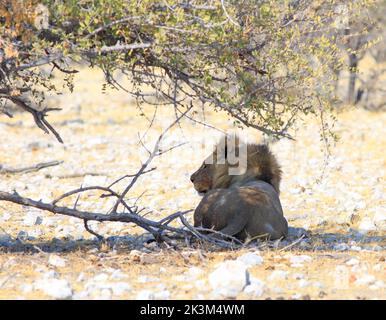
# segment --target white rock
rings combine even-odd
[[[77,282],[83,282],[85,279],[85,275],[82,271],[77,278],[76,281]]]
[[[267,279],[270,281],[275,280],[284,280],[288,278],[288,273],[287,271],[279,270],[274,270],[268,277]]]
[[[244,288],[248,281],[249,276],[246,265],[243,262],[235,260],[237,261],[226,261],[220,264],[209,276],[209,283],[212,289],[215,296],[219,296],[233,298],[237,296]]]
[[[7,212],[5,212],[1,215],[0,216],[0,221],[4,222],[9,220],[11,218],[11,214]]]
[[[42,234],[43,236],[43,231],[40,229],[33,229],[35,230],[30,230],[29,232],[29,236],[36,238],[39,238]]]
[[[39,272],[43,272],[43,278],[48,279],[59,279],[59,273],[54,270],[49,270],[47,271],[43,269]]]
[[[204,280],[198,280],[194,282],[194,284],[196,288],[196,289],[200,290],[204,289],[206,284]]]
[[[43,279],[35,281],[34,286],[35,289],[41,290],[47,295],[56,299],[66,299],[71,298],[72,294],[72,289],[68,281],[64,280],[56,279]]]
[[[377,264],[373,266],[373,270],[376,271],[381,271],[383,269],[383,265],[381,264]]]
[[[128,283],[124,282],[118,282],[114,283],[110,283],[110,286],[112,290],[114,295],[120,295],[131,292],[131,287]]]
[[[378,211],[378,212],[375,213],[373,217],[373,221],[376,223],[379,222],[386,221],[386,214],[383,212]]]
[[[98,176],[86,175],[84,178],[82,185],[84,187],[95,186],[100,185],[98,186],[103,186],[106,184],[107,178],[106,176]]]
[[[155,299],[154,294],[154,293],[148,290],[143,290],[139,292],[136,297],[136,300],[151,300]]]
[[[121,279],[127,279],[128,277],[128,275],[123,273],[121,270],[117,269],[115,269],[112,273],[110,277],[112,279],[120,280]]]
[[[32,292],[33,288],[33,285],[31,284],[25,284],[23,285],[22,285],[21,289],[23,293],[28,293]]]
[[[356,285],[370,285],[375,283],[376,282],[376,278],[372,275],[370,275],[366,274],[357,279],[355,282]]]
[[[161,300],[165,300],[170,298],[170,292],[167,290],[162,290],[164,291],[156,292],[154,294],[154,299]]]
[[[137,279],[138,282],[142,283],[155,282],[159,281],[159,279],[154,277],[144,276],[139,276]]]
[[[264,292],[265,285],[264,282],[256,278],[251,278],[250,280],[250,284],[245,287],[244,289],[244,293],[251,295],[255,297],[260,297]]]
[[[378,229],[382,230],[386,230],[386,214],[382,212],[378,211],[379,212],[376,212],[373,218],[373,220],[377,228]],[[385,210],[386,212],[386,207]]]
[[[243,262],[246,266],[247,268],[250,267],[258,265],[260,265],[263,263],[263,259],[260,255],[255,253],[249,252],[237,258],[237,261],[239,261]]]
[[[97,297],[98,300],[108,300],[112,299],[112,294],[113,294],[111,289],[107,288],[101,290],[99,295]]]
[[[167,269],[163,267],[160,267],[159,271],[160,273],[164,273],[167,272]]]
[[[298,282],[298,287],[300,288],[304,288],[309,286],[310,285],[309,281],[308,281],[304,279],[300,279]]]
[[[109,277],[108,274],[104,273],[100,273],[102,274],[99,274],[94,277],[93,278],[91,281],[100,282],[107,281]]]
[[[34,212],[27,212],[23,220],[23,225],[28,226],[38,225],[42,224],[43,220],[41,217]]]
[[[378,280],[376,281],[368,287],[373,290],[377,290],[386,288],[385,284],[382,280]]]
[[[66,265],[66,260],[57,255],[53,254],[50,254],[48,261],[49,264],[56,267],[65,267]]]
[[[358,229],[361,233],[365,233],[367,232],[376,230],[376,227],[374,223],[370,218],[366,217],[362,219],[358,227]]]
[[[305,262],[309,262],[312,261],[312,257],[307,255],[303,255],[295,256],[297,255],[292,255],[290,256],[289,257],[290,263],[295,264],[301,264]]]
[[[201,268],[193,266],[187,270],[186,275],[189,280],[194,280],[200,277],[204,272]]]
[[[358,259],[354,258],[349,259],[346,263],[348,265],[355,266],[353,265],[358,265],[360,263]]]

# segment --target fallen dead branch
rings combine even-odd
[[[184,216],[193,210],[179,211],[157,221],[145,218],[146,213],[141,215],[140,214],[145,208],[138,208],[136,201],[132,206],[128,203],[126,197],[129,192],[135,185],[142,175],[152,172],[155,168],[148,168],[153,159],[181,145],[165,148],[161,148],[161,141],[170,129],[178,123],[194,106],[190,105],[185,112],[181,113],[160,135],[156,141],[152,149],[148,149],[142,144],[149,154],[147,159],[135,174],[127,174],[116,180],[106,187],[102,186],[94,186],[82,187],[67,192],[60,196],[50,203],[36,200],[21,196],[15,191],[12,193],[0,191],[0,200],[15,203],[19,205],[32,207],[58,214],[77,218],[83,220],[86,231],[95,236],[100,240],[104,240],[104,237],[91,229],[88,223],[89,221],[134,223],[154,236],[155,241],[162,241],[166,242],[170,239],[184,239],[187,244],[193,239],[203,242],[206,242],[224,248],[231,249],[243,246],[241,242],[235,238],[213,230],[194,228]],[[83,211],[76,208],[81,194],[87,192],[96,190],[102,192],[100,198],[110,197],[114,197],[116,201],[112,208],[107,212],[97,212]],[[125,178],[132,178],[122,193],[116,191],[111,188]],[[58,205],[63,200],[74,195],[78,195],[72,208]],[[172,226],[172,222],[179,222],[182,224],[178,227]],[[31,170],[36,167],[42,168],[41,164],[31,168],[26,168]],[[56,165],[56,163],[51,162],[50,165]]]
[[[0,174],[15,174],[24,173],[35,172],[41,170],[41,169],[59,165],[63,163],[63,161],[51,161],[49,162],[45,162],[36,164],[36,165],[20,168],[12,168],[4,167],[0,165]]]

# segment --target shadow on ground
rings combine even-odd
[[[273,250],[290,251],[295,249],[299,251],[364,251],[382,251],[386,249],[386,237],[380,232],[374,232],[370,234],[362,234],[358,230],[352,229],[345,233],[339,233],[325,232],[319,229],[315,230],[306,230],[302,228],[294,228],[290,227],[288,238],[282,240],[272,241],[252,241],[245,247],[251,249],[256,248],[262,250]],[[50,253],[81,251],[85,250],[106,248],[105,249],[127,250],[127,251],[135,249],[149,252],[170,248],[170,244],[160,243],[149,248],[148,244],[153,243],[155,239],[149,234],[144,234],[140,236],[112,236],[107,238],[104,242],[97,240],[82,240],[60,239],[55,238],[49,241],[40,241],[33,239],[26,240],[14,239],[0,235],[0,252],[7,253],[38,253],[43,252]],[[183,250],[189,247],[203,249],[202,245],[193,240],[189,245],[184,240],[171,239],[173,249]],[[205,249],[212,251],[225,250],[208,245]]]

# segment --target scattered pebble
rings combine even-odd
[[[136,300],[154,300],[155,298],[154,293],[151,291],[147,290],[143,290],[139,292],[136,297]]]
[[[49,257],[48,262],[51,265],[57,267],[65,267],[66,265],[66,260],[57,255],[53,254],[52,253]]]
[[[250,284],[245,287],[243,291],[245,293],[254,297],[260,297],[262,294],[263,296],[265,286],[264,282],[256,278],[252,277],[251,276],[250,283]]]
[[[54,279],[50,278],[52,279],[43,279],[35,281],[33,285],[35,290],[36,289],[43,291],[46,295],[47,295],[53,298],[58,299],[68,299],[72,297],[72,289],[68,281],[60,279]]]
[[[359,232],[366,234],[367,232],[376,230],[377,229],[373,221],[368,217],[364,217],[361,221],[358,227]]]
[[[360,263],[358,259],[354,258],[349,259],[346,263],[346,264],[351,266],[356,265],[358,265]]]
[[[225,298],[235,298],[244,288],[247,285],[249,276],[246,265],[243,262],[235,260],[235,261],[229,260],[221,263],[209,276],[209,283],[213,291],[212,293],[216,296],[221,296]]]
[[[243,262],[246,266],[246,267],[250,267],[260,265],[263,263],[263,259],[260,255],[260,254],[249,252],[237,258],[237,261],[239,261]]]
[[[288,273],[287,271],[279,270],[274,270],[268,277],[267,279],[270,281],[277,280],[284,280],[288,278]]]

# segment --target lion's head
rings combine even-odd
[[[224,136],[216,146],[212,154],[206,159],[198,170],[191,175],[191,180],[196,190],[201,193],[205,193],[211,189],[222,188],[228,188],[237,183],[241,183],[252,180],[261,180],[271,184],[278,193],[280,192],[281,169],[275,157],[266,144],[243,144],[237,136]],[[231,170],[237,167],[242,169],[235,173],[236,170]]]

